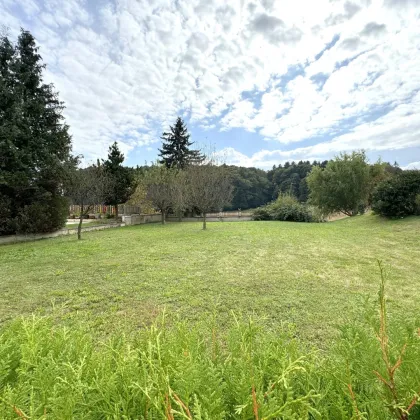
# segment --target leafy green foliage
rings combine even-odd
[[[16,231],[19,233],[39,233],[55,231],[63,227],[63,220],[67,219],[69,202],[66,198],[59,196],[52,196],[50,197],[44,197],[41,201],[32,203],[23,207],[19,212],[16,222]]]
[[[66,215],[61,211],[64,201],[62,197],[62,188],[67,176],[67,170],[76,164],[71,155],[71,140],[67,126],[63,121],[62,111],[64,107],[52,85],[43,84],[42,74],[45,67],[39,54],[33,37],[29,32],[22,30],[15,45],[6,37],[0,37],[0,195],[1,199],[0,212],[0,234],[39,232],[53,231],[65,224]],[[36,213],[37,220],[29,221],[31,211]]]
[[[116,210],[116,215],[118,218],[118,204],[126,203],[135,190],[133,171],[129,168],[122,166],[125,157],[119,149],[116,141],[109,148],[107,161],[106,159],[103,164],[108,181],[107,196],[104,204],[114,205]]]
[[[255,168],[238,167],[234,166],[228,166],[234,190],[232,200],[230,206],[225,206],[225,210],[249,209],[258,207],[264,205],[272,199],[272,187],[270,182],[267,177],[267,173],[263,170]]]
[[[314,161],[312,163],[308,161],[300,161],[298,162],[287,162],[283,165],[274,166],[271,170],[267,172],[267,177],[272,185],[272,198],[276,198],[280,194],[287,194],[292,195],[297,198],[301,202],[307,202],[309,193],[306,178],[313,168],[319,166],[323,168],[327,165],[327,161],[322,162]]]
[[[415,214],[420,214],[420,202],[419,198],[420,190],[420,171],[416,170],[402,172],[390,179],[386,180],[379,184],[373,195],[372,204],[372,209],[379,214],[388,217],[403,217]]]
[[[170,126],[170,132],[164,132],[161,138],[163,141],[162,149],[159,149],[159,155],[162,159],[159,162],[168,168],[185,169],[189,164],[196,163],[200,163],[205,159],[198,150],[191,150],[190,148],[194,143],[189,141],[190,135],[184,122],[179,116],[174,126]]]
[[[228,168],[234,189],[231,203],[223,208],[227,211],[241,209],[243,210],[252,209],[265,205],[278,197],[279,193],[292,195],[298,199],[298,201],[304,203],[308,201],[309,193],[309,188],[307,182],[307,178],[313,167],[318,167],[325,168],[328,161],[321,162],[317,161],[300,161],[298,162],[287,162],[283,165],[274,166],[271,170],[267,171],[251,167],[243,167],[220,165]],[[370,188],[372,188],[379,182],[401,171],[397,166],[392,166],[388,163],[378,163],[370,165]],[[132,170],[137,173],[140,179],[148,169],[148,166],[138,167]],[[369,194],[369,205],[371,201],[371,197]]]
[[[349,216],[353,216],[359,213],[361,209],[365,208],[368,203],[369,194],[372,188],[371,175],[371,171],[364,152],[360,151],[351,154],[343,153],[327,163],[325,170],[320,167],[314,167],[307,179],[308,184],[310,191],[310,202],[318,207],[326,214],[341,212]]]
[[[254,220],[272,220],[281,221],[304,222],[320,222],[321,218],[316,213],[315,209],[303,203],[301,203],[293,196],[289,194],[280,194],[276,201],[257,209],[253,213]]]
[[[20,417],[41,418],[47,416],[54,418],[105,418],[230,419],[312,418],[317,419],[415,419],[420,413],[420,339],[417,329],[419,320],[409,321],[407,317],[393,319],[393,323],[388,323],[383,280],[379,295],[379,317],[368,302],[362,320],[354,319],[340,329],[340,335],[325,353],[317,352],[300,343],[291,324],[283,324],[273,330],[263,328],[258,320],[236,318],[227,330],[221,332],[216,317],[195,324],[168,318],[164,315],[149,328],[138,331],[129,337],[118,333],[112,335],[103,343],[98,343],[84,327],[69,329],[54,326],[47,318],[20,319],[3,328],[0,335],[0,417],[5,420]]]

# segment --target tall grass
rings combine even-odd
[[[383,272],[378,302],[373,307],[368,301],[362,314],[341,328],[336,342],[323,351],[312,349],[300,342],[291,325],[282,325],[275,331],[262,328],[258,320],[233,318],[230,328],[219,330],[215,320],[192,325],[181,321],[172,321],[170,326],[165,325],[166,316],[162,315],[151,328],[139,331],[131,337],[117,334],[104,343],[97,343],[82,327],[70,330],[54,324],[46,318],[19,319],[4,328],[0,336],[0,419],[259,419],[420,419],[419,393],[420,389],[420,352],[419,323],[407,315],[405,319],[398,319],[387,313]]]

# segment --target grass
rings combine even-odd
[[[34,313],[47,314],[57,321],[69,325],[82,324],[100,335],[120,331],[133,331],[144,325],[149,325],[164,308],[186,320],[196,321],[214,313],[222,325],[231,319],[230,312],[265,316],[264,324],[269,328],[285,321],[296,324],[298,334],[311,343],[323,346],[335,335],[336,328],[360,307],[360,301],[367,297],[376,297],[378,281],[378,258],[388,269],[388,293],[393,314],[414,314],[419,311],[420,291],[418,285],[420,269],[420,217],[389,221],[369,214],[325,224],[305,224],[273,222],[210,223],[207,231],[202,231],[199,223],[152,224],[85,233],[81,242],[73,236],[0,247],[0,323],[4,324],[19,316]]]

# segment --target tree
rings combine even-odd
[[[310,202],[318,207],[326,214],[330,214],[336,212],[341,212],[349,216],[354,216],[367,206],[368,199],[372,186],[370,172],[370,168],[364,152],[352,152],[352,154],[342,153],[333,160],[329,161],[324,169],[316,165],[307,178],[307,181],[310,192]]]
[[[123,153],[119,150],[117,142],[115,142],[109,147],[108,158],[103,163],[105,173],[109,179],[108,180],[109,190],[108,195],[106,198],[106,204],[114,205],[116,210],[116,218],[118,218],[118,205],[127,202],[134,191],[134,179],[132,171],[129,168],[122,166],[124,159]]]
[[[299,161],[298,163],[292,162],[293,163],[287,162],[284,166],[280,165],[277,168],[275,167],[267,173],[267,177],[272,184],[272,199],[276,199],[281,194],[292,194],[302,202],[306,202],[308,198],[308,192],[306,180],[307,175],[309,174],[314,166],[319,166],[322,164],[315,161],[312,164],[308,161]]]
[[[372,203],[372,209],[377,213],[383,216],[390,217],[403,217],[416,214],[420,214],[420,170],[410,170],[408,171],[403,171],[391,178],[380,183],[377,187],[373,194]]]
[[[169,168],[185,169],[189,165],[193,163],[200,163],[205,159],[198,150],[191,150],[190,148],[194,143],[189,141],[190,135],[184,122],[180,117],[178,117],[175,126],[170,126],[170,132],[164,132],[161,138],[163,141],[162,149],[159,149],[159,156],[162,158],[159,162]]]
[[[57,230],[65,224],[67,201],[63,196],[63,184],[67,175],[67,169],[75,165],[75,161],[71,154],[71,139],[62,114],[64,107],[52,85],[43,83],[42,73],[45,68],[33,37],[29,32],[22,30],[15,45],[5,36],[0,37],[0,214],[0,234],[47,232]]]
[[[233,186],[231,181],[230,172],[226,166],[217,166],[212,162],[199,165],[192,165],[186,169],[188,190],[188,198],[190,207],[197,208],[203,215],[203,230],[206,230],[206,216],[209,211],[219,211],[229,204],[232,198],[233,190]]]
[[[78,228],[78,239],[81,240],[81,231],[83,219],[91,212],[95,205],[104,204],[109,193],[110,186],[109,179],[102,166],[91,166],[87,168],[75,170],[70,179],[66,192],[72,203],[80,206],[80,212]]]
[[[189,207],[188,182],[187,175],[185,171],[178,171],[174,174],[173,191],[173,195],[172,199],[173,203],[172,208],[178,216],[180,223],[182,220],[182,216]]]
[[[178,172],[176,169],[166,167],[162,165],[153,165],[145,174],[142,182],[145,186],[147,192],[146,194],[146,198],[151,201],[155,208],[161,212],[161,220],[162,224],[165,224],[167,212],[174,206],[176,190],[175,185]]]
[[[271,190],[271,184],[267,177],[267,173],[261,169],[231,166],[228,167],[231,176],[232,182],[234,188],[233,197],[230,205],[224,208],[229,209],[246,209],[255,208],[265,204],[271,200],[272,191]]]

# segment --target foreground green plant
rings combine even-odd
[[[243,320],[235,317],[227,332],[218,329],[216,319],[193,325],[171,319],[171,326],[166,325],[167,318],[164,314],[151,328],[138,331],[134,336],[115,335],[104,343],[98,343],[82,328],[72,330],[55,326],[46,318],[21,319],[5,327],[0,336],[0,419],[22,418],[29,419],[101,419],[105,418],[126,419],[304,419],[415,419],[420,415],[419,397],[420,383],[420,345],[416,322],[393,318],[388,326],[383,272],[379,300],[379,318],[368,304],[362,320],[355,319],[343,328],[337,342],[324,352],[312,350],[300,343],[292,326],[286,323],[275,330],[262,329],[258,320]]]

